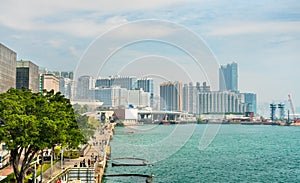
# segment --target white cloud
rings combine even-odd
[[[81,52],[76,49],[75,47],[71,46],[69,48],[70,53],[74,56],[78,58],[81,56]]]
[[[96,22],[102,15],[108,15],[135,10],[139,10],[139,11],[177,4],[181,2],[186,2],[183,0],[165,0],[167,1],[154,0],[150,1],[146,0],[131,0],[127,1],[107,0],[100,0],[102,1],[94,0],[89,2],[76,0],[72,1],[61,1],[55,0],[49,1],[31,0],[27,1],[11,0],[0,6],[0,24],[13,29],[29,31],[48,30],[61,31],[65,33],[68,33],[85,36],[95,35],[100,30],[106,30],[111,27],[119,24],[128,22],[125,18],[116,16],[109,18],[104,22]],[[80,17],[79,20],[75,18]],[[65,16],[66,13],[69,16]]]
[[[279,21],[270,21],[268,22],[231,22],[224,24],[225,23],[220,24],[216,24],[212,26],[212,31],[209,32],[208,35],[213,36],[226,36],[239,35],[247,34],[268,33],[266,34],[275,33],[284,33],[282,32],[299,33],[300,31],[300,22],[292,21],[287,22]]]
[[[51,46],[55,48],[60,48],[62,45],[63,47],[64,41],[60,39],[50,39],[52,40],[48,40],[47,43]]]

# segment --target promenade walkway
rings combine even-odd
[[[52,172],[50,167],[47,171],[46,170],[43,174],[43,178],[42,182],[45,183],[52,179],[55,175],[57,175],[62,171],[67,168],[72,167],[94,167],[94,166],[97,161],[99,162],[103,159],[106,152],[107,143],[108,143],[111,133],[110,134],[111,130],[109,127],[104,127],[95,131],[95,135],[94,136],[95,138],[90,139],[89,144],[89,149],[86,154],[82,157],[81,157],[74,159],[64,159],[63,164],[62,166],[60,161],[53,165]],[[95,167],[95,171],[103,171],[105,170],[100,170],[99,168]],[[98,179],[103,176],[103,172],[102,173],[102,174]],[[98,180],[99,183],[102,180]]]
[[[94,167],[94,163],[99,162],[103,159],[106,152],[107,144],[109,140],[111,133],[111,128],[105,126],[95,131],[95,138],[91,139],[90,139],[88,147],[89,148],[86,154],[82,157],[81,157],[74,159],[64,159],[63,162],[59,161],[58,161],[50,168],[43,172],[42,179],[42,183],[47,182],[57,175],[62,171],[67,168],[72,167],[76,167],[74,166],[80,167],[80,165],[87,166]],[[0,176],[7,176],[12,173],[13,173],[13,169],[11,165],[9,166],[4,168],[0,170]],[[103,169],[95,167],[95,171],[103,172],[102,173],[98,178],[98,182],[101,182],[101,179],[103,175],[104,167]],[[40,180],[40,176],[39,179],[37,180]]]

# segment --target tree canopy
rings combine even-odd
[[[0,119],[2,120],[2,124],[0,127],[0,142],[4,142],[10,151],[11,158],[16,178],[18,182],[24,182],[25,172],[29,169],[30,164],[37,153],[42,150],[53,147],[56,145],[66,145],[76,147],[86,140],[78,127],[72,106],[69,100],[59,93],[54,93],[54,91],[39,93],[33,93],[27,89],[17,90],[12,88],[5,93],[0,94]],[[21,158],[22,153],[24,153],[23,157]]]

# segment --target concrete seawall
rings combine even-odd
[[[104,174],[107,161],[108,157],[109,157],[111,152],[110,145],[110,141],[113,137],[114,130],[115,124],[110,124],[108,128],[108,134],[107,139],[105,139],[107,143],[106,144],[104,150],[105,148],[105,153],[102,160],[95,166],[95,178],[96,176],[95,182],[97,183],[101,183]]]

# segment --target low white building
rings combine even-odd
[[[133,124],[137,123],[138,117],[138,109],[118,109],[116,110],[115,111],[115,115],[117,119],[118,120],[119,120],[126,124]]]

